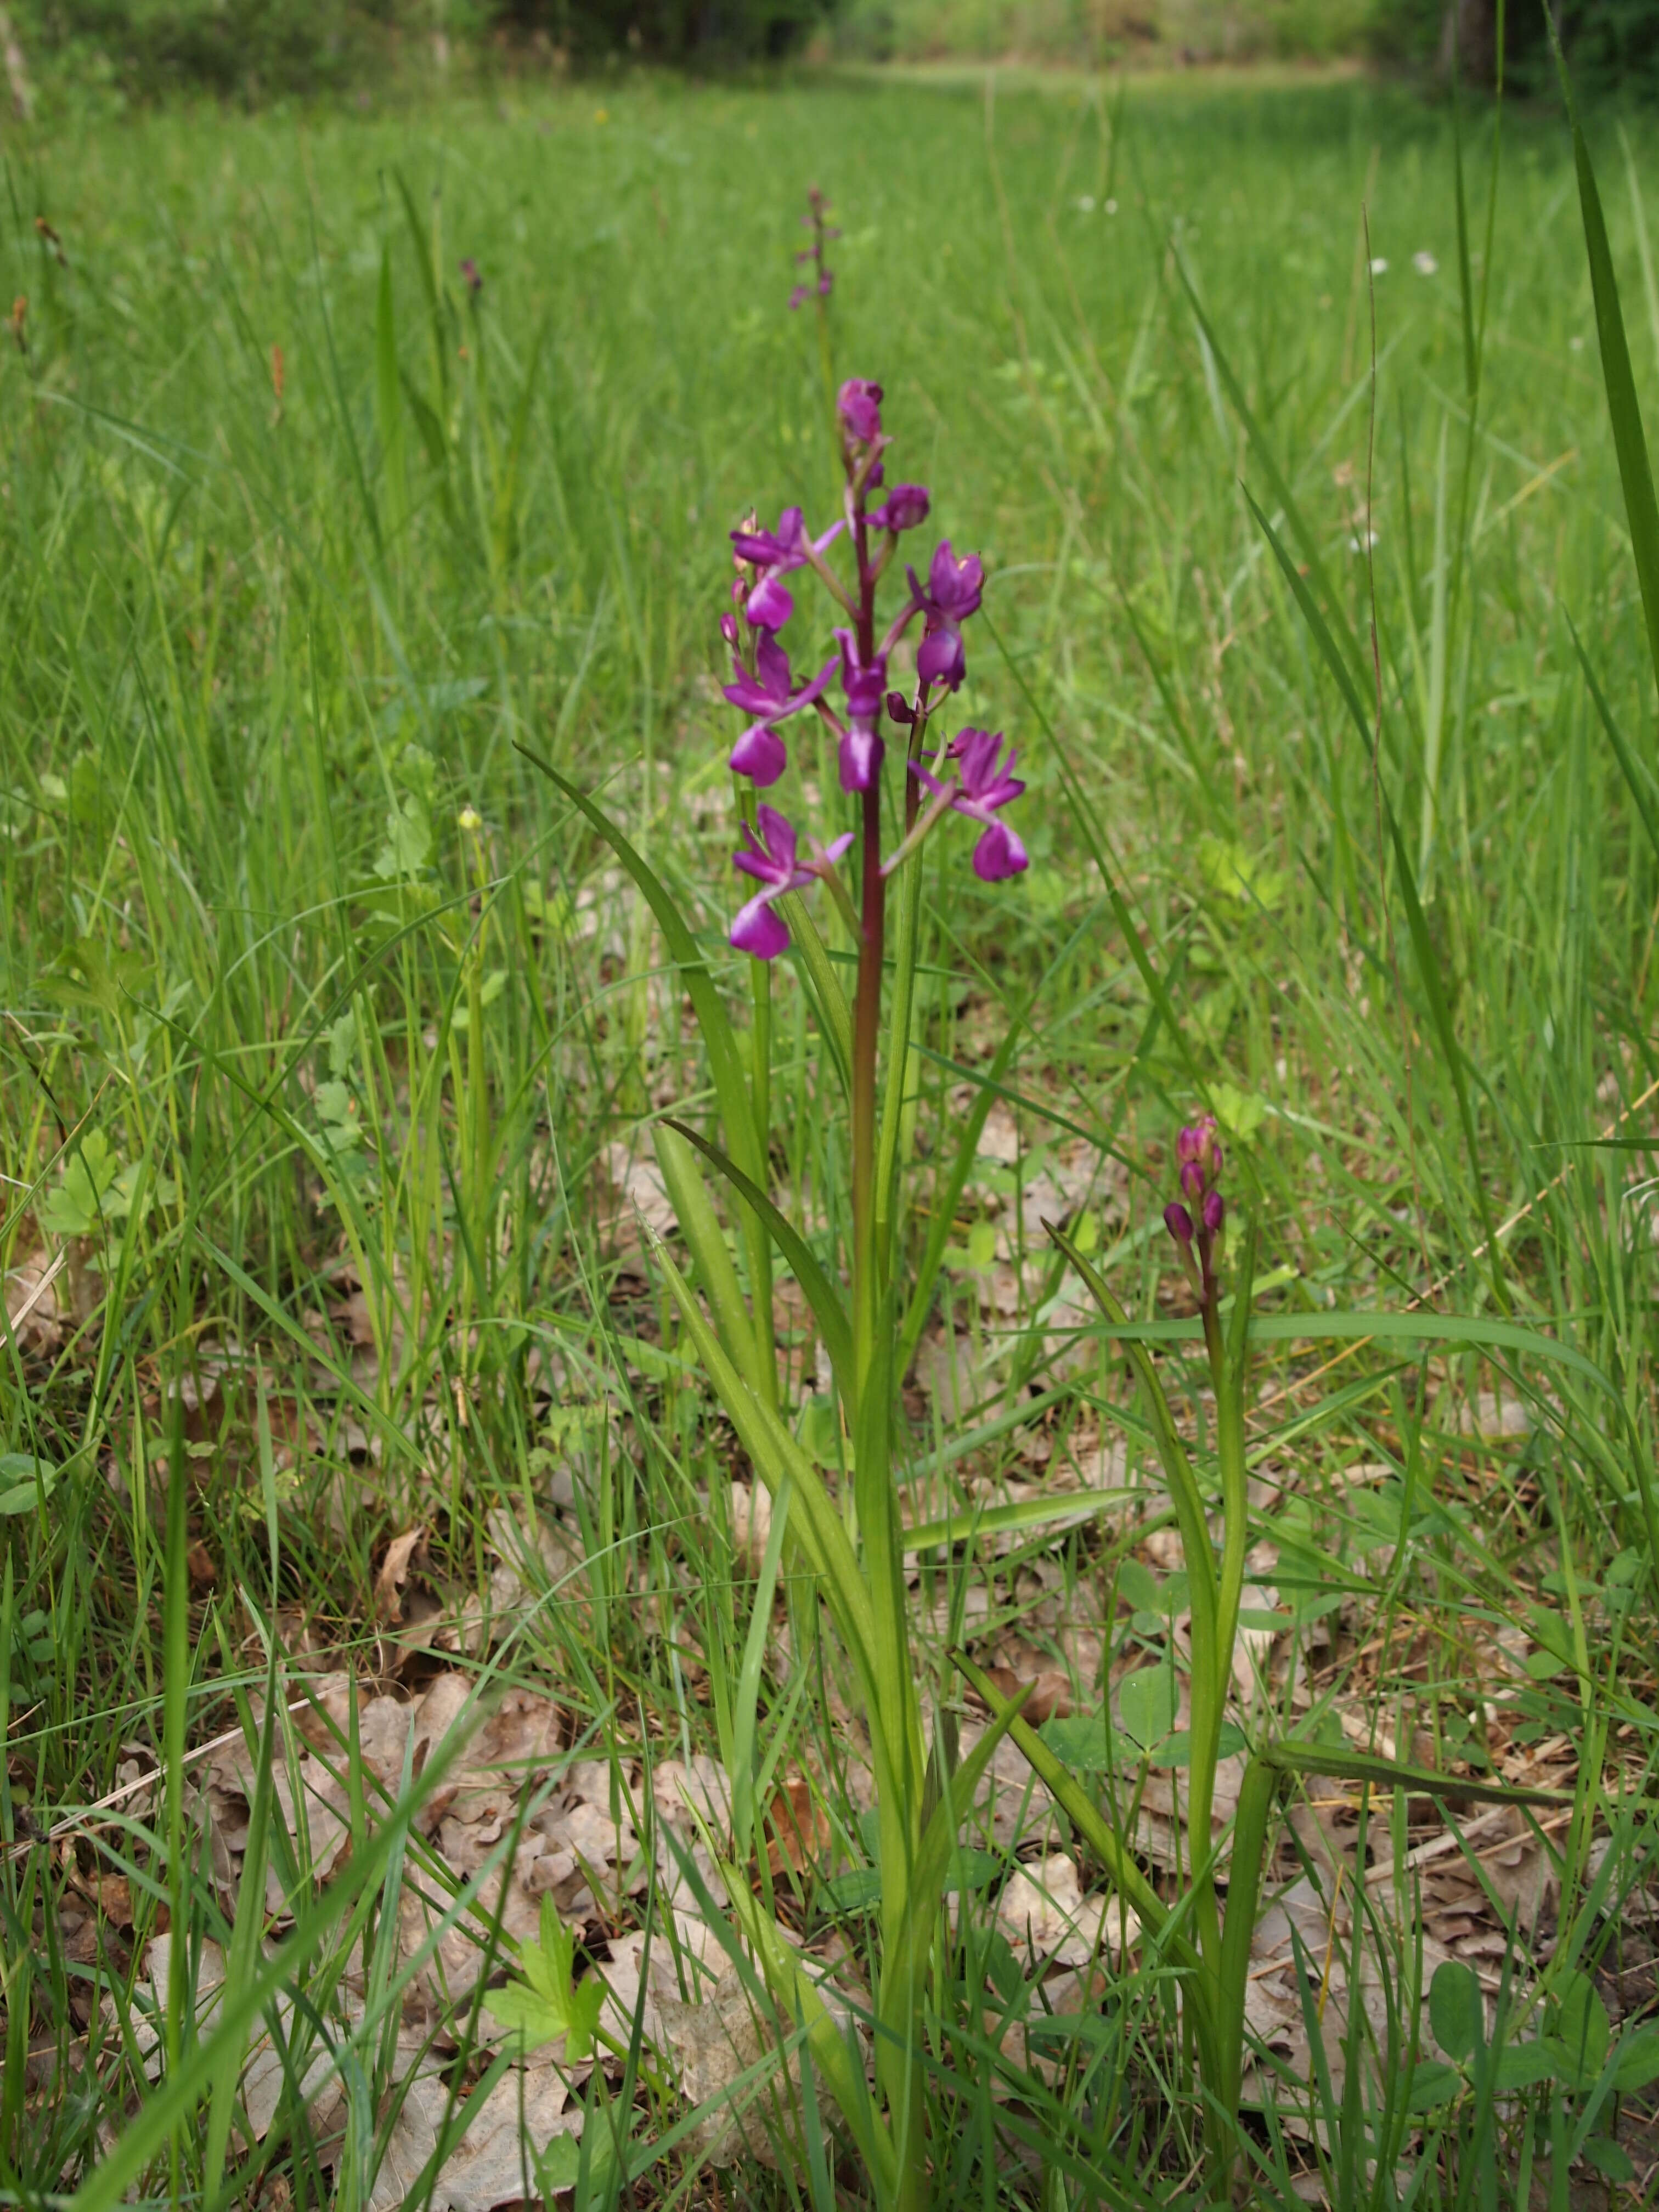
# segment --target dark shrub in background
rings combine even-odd
[[[1659,90],[1659,0],[1553,0],[1554,12],[1577,86],[1587,94],[1632,93],[1648,98]],[[1497,0],[1376,0],[1372,31],[1372,48],[1383,58],[1449,74],[1455,52],[1465,81],[1490,85],[1494,73]],[[1506,79],[1520,94],[1549,94],[1555,78],[1540,0],[1508,0],[1505,23]]]

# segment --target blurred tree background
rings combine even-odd
[[[715,68],[790,58],[1022,59],[1100,68],[1133,64],[1364,59],[1443,83],[1455,64],[1466,83],[1490,84],[1494,72],[1498,0],[0,0],[0,45],[17,106],[34,80],[65,98],[149,100],[185,89],[243,102],[368,89],[425,73],[594,65],[616,56]],[[1659,88],[1659,0],[1553,0],[1577,80],[1585,91],[1651,96]],[[1508,81],[1517,94],[1548,94],[1552,71],[1540,0],[1509,0],[1506,37]]]

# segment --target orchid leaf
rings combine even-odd
[[[744,1073],[733,1025],[690,929],[666,888],[621,830],[587,794],[525,744],[518,743],[516,749],[556,785],[612,849],[649,904],[692,1001],[708,1050],[711,1073],[729,1146],[738,1162],[752,1173],[758,1165],[757,1149]]]
[[[817,1323],[845,1399],[848,1399],[853,1367],[852,1331],[845,1308],[831,1280],[797,1229],[748,1175],[716,1146],[688,1125],[670,1116],[665,1126],[708,1158],[757,1213],[799,1285]]]
[[[698,1140],[682,1124],[671,1121],[657,1125],[655,1147],[669,1197],[726,1351],[750,1388],[763,1392],[762,1354],[721,1226],[690,1149]]]

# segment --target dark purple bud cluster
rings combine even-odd
[[[459,265],[459,273],[470,294],[475,298],[483,291],[483,280],[474,258],[468,257],[461,259]]]
[[[1183,1200],[1172,1201],[1164,1210],[1165,1225],[1177,1246],[1183,1265],[1202,1305],[1213,1304],[1217,1290],[1214,1266],[1219,1254],[1225,1218],[1224,1201],[1218,1187],[1224,1162],[1215,1116],[1208,1115],[1179,1132],[1176,1152]]]
[[[824,260],[825,244],[840,237],[839,228],[826,222],[830,204],[816,185],[808,189],[808,212],[801,217],[802,226],[812,232],[812,243],[795,253],[796,264],[813,264],[812,276],[795,284],[787,303],[792,311],[799,309],[810,297],[825,301],[832,292],[834,278]]]

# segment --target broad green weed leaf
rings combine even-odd
[[[1565,1977],[1557,1991],[1553,2028],[1565,2062],[1565,2078],[1575,2086],[1586,2086],[1599,2076],[1611,2045],[1611,2027],[1605,2004],[1588,1975],[1575,1971]]]
[[[1441,2061],[1420,2060],[1413,2073],[1407,2106],[1413,2113],[1425,2112],[1450,2101],[1462,2088],[1462,2076],[1455,2068]]]
[[[1171,1669],[1163,1665],[1140,1668],[1123,1679],[1117,1693],[1121,1727],[1132,1741],[1147,1750],[1164,1741],[1172,1729],[1176,1709],[1176,1691]]]
[[[105,1202],[113,1189],[120,1167],[105,1133],[96,1129],[88,1131],[65,1168],[62,1182],[40,1210],[40,1225],[52,1236],[81,1237],[94,1235],[112,1211]]]
[[[1460,1961],[1443,1961],[1433,1976],[1430,1994],[1431,2026],[1436,2044],[1446,2057],[1460,2062],[1470,2058],[1484,2034],[1484,2002],[1478,1978],[1473,1969]]]
[[[61,1470],[53,1464],[24,1453],[9,1452],[0,1455],[0,1516],[14,1516],[33,1510],[41,1497],[50,1497]]]
[[[1560,2052],[1552,2038],[1506,2045],[1497,2054],[1493,2071],[1494,2087],[1500,2093],[1516,2091],[1540,2085],[1553,2079],[1559,2069]]]
[[[539,1942],[525,1947],[522,1955],[524,1978],[489,1994],[489,2008],[504,2025],[519,2028],[526,2051],[564,2037],[566,2057],[574,2061],[586,2057],[592,2046],[605,1985],[595,1975],[579,1984],[573,1984],[574,1939],[561,1921],[552,1899],[543,1898]]]
[[[407,793],[389,810],[386,817],[386,840],[374,863],[374,874],[386,880],[417,875],[425,868],[432,854],[433,834],[429,812],[423,800],[415,793]]]
[[[1621,2047],[1613,2078],[1614,2086],[1622,2094],[1645,2088],[1659,2078],[1659,2028],[1649,2027],[1637,2031]]]

